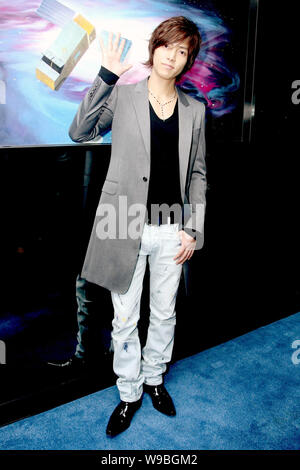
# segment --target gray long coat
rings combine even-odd
[[[138,203],[146,207],[150,172],[150,117],[148,95],[147,78],[135,84],[125,85],[108,85],[98,75],[81,103],[69,131],[70,138],[76,142],[86,142],[112,129],[112,150],[109,168],[103,187],[81,275],[84,279],[118,293],[124,293],[128,290],[136,265],[140,244],[140,236],[134,239],[119,232],[120,221],[127,220],[128,226],[133,219],[124,214],[125,209],[124,200],[126,195],[127,208]],[[180,177],[182,201],[185,203],[184,226],[197,230],[197,250],[203,246],[206,181],[205,148],[205,105],[187,95],[177,88],[178,93],[179,131],[179,153]],[[99,222],[104,221],[105,205],[110,204],[116,215],[116,238],[99,239]],[[171,180],[166,182],[167,186],[172,184]],[[141,227],[145,220],[142,216]]]

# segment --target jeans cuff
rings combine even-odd
[[[153,386],[157,386],[163,384],[163,381],[161,381],[158,383],[151,383],[144,381],[145,386],[146,385]]]

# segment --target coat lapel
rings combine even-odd
[[[193,118],[189,103],[184,93],[176,86],[178,94],[179,132],[179,154],[180,176],[182,201],[184,201],[186,178],[189,160],[190,148],[192,140]],[[148,76],[147,78],[137,83],[134,89],[133,100],[137,116],[147,155],[150,163],[150,117],[148,95],[148,86],[147,88]]]
[[[146,151],[150,163],[150,116],[148,96],[148,86],[147,88],[148,76],[147,78],[137,83],[134,89],[133,100],[137,116],[137,119],[143,139]]]

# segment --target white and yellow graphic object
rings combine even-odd
[[[59,35],[51,46],[45,52],[39,64],[36,68],[36,76],[40,81],[44,83],[53,90],[58,90],[64,81],[69,75],[88,48],[90,44],[96,37],[96,31],[94,26],[80,14],[76,14],[72,20],[66,23]]]

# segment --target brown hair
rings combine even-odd
[[[149,50],[149,58],[145,65],[149,67],[153,67],[153,57],[155,49],[161,46],[185,40],[187,38],[189,38],[189,49],[187,62],[182,72],[176,79],[179,80],[184,73],[191,69],[198,54],[202,40],[198,28],[194,22],[183,16],[179,16],[175,17],[172,17],[164,21],[157,26],[153,32],[150,39],[148,48]]]

